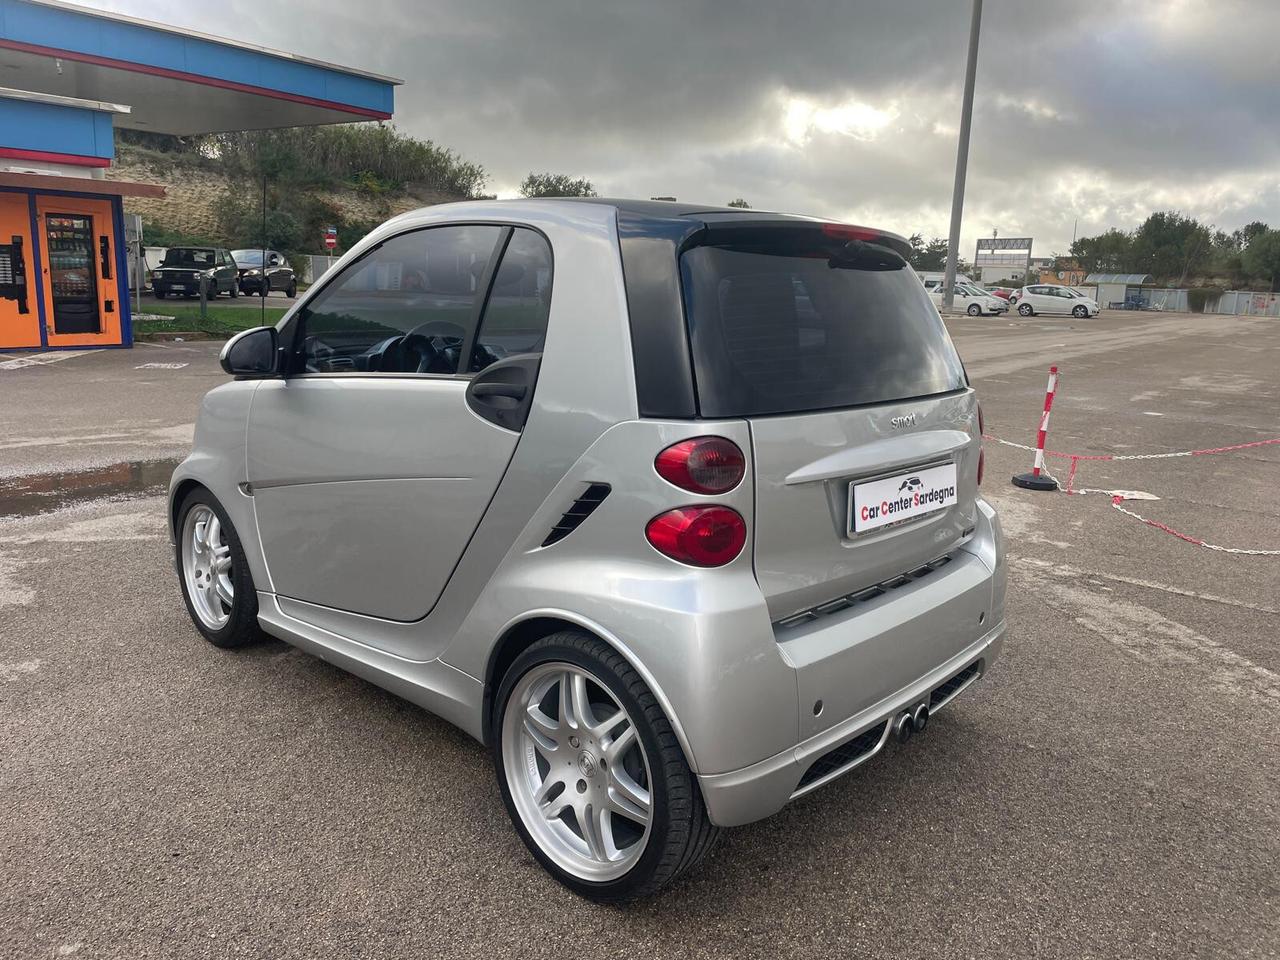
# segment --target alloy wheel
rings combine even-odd
[[[565,661],[537,664],[516,682],[507,701],[502,724],[501,745],[508,789],[524,825],[539,847],[557,866],[579,879],[601,882],[619,878],[634,866],[646,848],[654,816],[649,762],[634,721],[607,687],[588,670]]]
[[[220,630],[228,623],[234,602],[231,552],[217,514],[207,505],[201,503],[196,505],[187,513],[182,532],[182,562],[184,583],[193,608],[205,627],[215,631]]]

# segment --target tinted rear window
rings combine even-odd
[[[846,256],[839,247],[810,231],[788,231],[787,237],[760,242],[694,247],[681,256],[682,281],[700,412],[703,417],[733,417],[801,412],[886,402],[953,391],[966,386],[964,371],[940,317],[911,269],[888,258]]]

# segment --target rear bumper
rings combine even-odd
[[[890,735],[891,722],[897,714],[922,702],[936,704],[932,712],[946,707],[953,697],[962,696],[971,684],[983,676],[1001,651],[1007,624],[1003,620],[971,646],[879,702],[783,752],[739,770],[721,774],[699,776],[699,782],[712,822],[720,826],[737,826],[772,815],[789,802],[853,770],[880,751]],[[869,733],[861,748],[850,752],[847,759],[838,757],[828,761],[831,769],[815,779],[804,780],[809,769],[843,745],[854,743]],[[957,677],[962,685],[948,690],[947,683]],[[957,676],[976,666],[976,672],[971,677]]]
[[[975,534],[949,556],[949,562],[867,602],[856,604],[793,628],[776,628],[776,643],[797,694],[798,723],[791,744],[753,762],[730,769],[701,769],[699,780],[713,822],[722,826],[740,825],[771,815],[791,800],[849,772],[882,748],[895,715],[924,702],[932,712],[984,675],[999,654],[1005,633],[1007,569],[999,520],[993,508],[979,498]],[[689,731],[695,750],[700,746],[699,730]],[[795,718],[777,717],[779,727]]]

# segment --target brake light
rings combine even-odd
[[[661,477],[678,487],[698,494],[720,494],[737,487],[745,474],[745,458],[741,449],[729,439],[712,436],[704,436],[681,441],[663,450],[655,459],[655,469]]]
[[[883,238],[883,233],[878,230],[860,226],[840,224],[823,224],[821,229],[824,235],[837,239],[848,240],[876,241]]]
[[[980,486],[983,480],[985,465],[985,453],[982,438],[985,434],[983,414],[981,404],[979,401],[977,407],[977,415],[979,431],[979,455],[977,471],[977,485]]]
[[[646,526],[646,537],[651,545],[662,554],[680,562],[699,567],[718,567],[729,563],[741,553],[746,541],[746,524],[741,515],[731,508],[720,506],[698,506],[673,509],[654,518]]]

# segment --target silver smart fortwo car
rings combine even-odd
[[[216,646],[239,647],[268,632],[442,715],[490,747],[508,814],[536,859],[562,883],[587,898],[614,902],[648,894],[700,862],[720,829],[765,817],[870,759],[893,735],[904,739],[988,670],[1005,631],[1005,560],[997,514],[977,493],[983,466],[979,405],[941,320],[905,257],[905,241],[880,231],[797,217],[660,202],[536,200],[442,205],[395,217],[355,247],[276,327],[250,330],[227,343],[221,363],[234,378],[203,398],[192,452],[172,477],[170,515],[184,600],[199,631]]]

